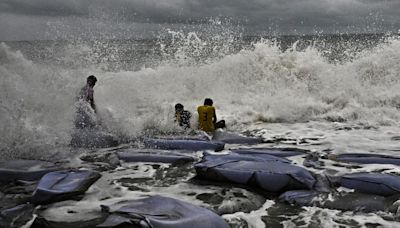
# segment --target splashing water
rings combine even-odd
[[[69,143],[74,115],[74,99],[79,88],[84,85],[87,74],[95,74],[99,80],[95,88],[95,99],[104,123],[117,134],[134,137],[151,128],[173,132],[177,130],[173,122],[173,105],[178,102],[183,103],[186,109],[193,112],[206,96],[213,98],[220,119],[226,119],[230,130],[245,131],[247,126],[259,122],[281,122],[286,123],[314,121],[324,121],[355,122],[382,125],[396,124],[400,119],[398,109],[400,105],[400,39],[390,38],[371,48],[363,49],[345,61],[335,62],[325,57],[325,51],[313,45],[300,49],[296,44],[286,50],[273,40],[263,40],[251,43],[242,41],[239,46],[233,36],[204,38],[194,33],[185,34],[170,32],[174,37],[173,43],[159,38],[158,42],[136,41],[96,41],[93,45],[72,43],[53,47],[34,56],[28,55],[29,51],[22,43],[0,44],[1,104],[0,126],[3,130],[0,141],[0,149],[3,156],[31,156],[47,146],[63,146]],[[134,59],[141,59],[140,65],[135,63]],[[47,61],[43,60],[42,55],[47,55]],[[38,44],[35,51],[41,50]]]

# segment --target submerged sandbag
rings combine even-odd
[[[71,136],[71,140],[70,145],[74,147],[93,148],[99,148],[114,147],[118,145],[119,143],[117,139],[114,135],[99,130],[93,129],[76,129],[72,135]]]
[[[311,205],[313,200],[318,194],[318,192],[309,190],[291,190],[293,191],[288,191],[280,195],[279,198],[280,201],[283,202],[300,206],[307,206]]]
[[[288,148],[242,148],[244,149],[241,148],[237,149],[231,149],[232,152],[242,154],[267,154],[279,157],[289,157],[293,156],[302,155],[304,154],[304,150]]]
[[[198,140],[166,139],[158,139],[146,138],[145,140],[144,138],[144,143],[147,148],[152,148],[170,150],[189,150],[194,151],[207,150],[220,151],[224,149],[224,143],[219,141],[212,141]]]
[[[77,171],[63,171],[53,172],[49,173],[42,177],[38,185],[31,198],[31,202],[35,204],[44,204],[66,200],[70,199],[71,197],[76,196],[82,194],[96,181],[102,176],[97,172],[85,170],[79,170]]]
[[[288,163],[286,159],[264,154],[263,156],[231,155],[204,155],[202,162],[195,165],[197,176],[202,179],[217,181],[222,181],[258,187],[266,191],[273,192],[279,192],[287,190],[302,189],[312,189],[316,183],[316,179],[305,169]]]
[[[17,206],[0,211],[0,227],[6,227],[11,228],[16,227],[14,228],[20,227],[32,219],[33,216],[34,206],[30,204],[22,204]]]
[[[232,144],[258,144],[263,143],[263,139],[262,138],[252,137],[243,136],[241,135],[229,132],[221,131],[215,131],[214,134],[213,139],[216,140],[221,141],[225,143]]]
[[[400,177],[393,175],[389,174],[373,173],[354,173],[345,175],[340,178],[340,182],[341,186],[348,188],[353,189],[359,192],[370,194],[380,195],[384,196],[388,196],[400,193]]]
[[[207,209],[200,207],[178,200],[171,198],[159,196],[153,196],[147,198],[125,202],[121,202],[123,206],[115,210],[111,210],[108,206],[103,206],[103,209],[109,210],[110,214],[104,223],[97,226],[98,227],[117,227],[121,225],[130,225],[131,227],[156,228],[224,228],[228,228],[229,226],[220,216]]]
[[[345,211],[360,211],[364,212],[385,211],[387,208],[388,203],[386,202],[386,198],[382,196],[352,192],[350,193],[326,194],[320,193],[315,191],[303,190],[296,190],[292,191],[288,191],[279,196],[280,201],[294,205],[301,206],[317,206],[322,208],[326,208]]]
[[[367,212],[384,211],[387,209],[385,203],[386,199],[382,196],[366,194],[356,193],[347,193],[344,195],[334,196],[330,198],[330,200],[325,201],[322,206],[327,208],[345,211],[358,211]]]
[[[61,169],[53,163],[44,161],[32,160],[12,160],[10,161],[6,161],[0,162],[0,182],[8,182],[18,180],[29,181],[33,181],[38,180],[47,173]]]
[[[163,163],[180,164],[194,161],[194,158],[189,156],[183,155],[176,153],[172,153],[169,151],[158,150],[148,151],[138,150],[132,149],[128,149],[126,150],[122,150],[117,153],[120,160],[122,160],[126,162],[146,162]]]
[[[400,157],[376,154],[358,153],[348,153],[346,154],[342,154],[336,155],[332,158],[335,160],[344,162],[348,162],[364,164],[389,164],[400,165]]]

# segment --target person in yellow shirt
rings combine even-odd
[[[214,132],[216,128],[224,128],[225,126],[225,122],[224,120],[217,122],[216,112],[214,106],[213,108],[213,103],[212,99],[208,98],[206,98],[203,106],[199,106],[197,109],[199,117],[199,129],[210,133]]]

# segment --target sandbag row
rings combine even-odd
[[[260,148],[256,149],[233,149],[229,154],[219,155],[205,153],[201,162],[195,165],[197,176],[202,179],[213,181],[221,181],[244,185],[251,187],[256,187],[269,192],[282,192],[297,189],[316,190],[317,181],[314,175],[304,168],[293,165],[286,157],[301,155],[302,151],[274,149],[268,148],[265,149]],[[390,196],[400,193],[400,177],[394,174],[368,173],[363,172],[361,173],[352,173],[336,177],[336,181],[331,180],[331,187],[340,186],[355,190],[361,193],[385,196]],[[349,156],[339,156],[342,158],[360,158],[362,162],[385,162],[385,164],[394,164],[398,158],[386,156],[370,155],[366,156],[350,154]],[[371,158],[380,158],[377,160]]]

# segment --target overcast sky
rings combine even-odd
[[[361,33],[372,32],[398,32],[400,28],[400,0],[0,0],[0,40],[60,39],[64,39],[72,36],[95,37],[99,36],[121,38],[137,38],[150,37],[169,28],[178,30],[184,28],[188,30],[204,29],[209,26],[216,27],[221,20],[221,26],[236,27],[246,34],[253,35],[288,34],[336,33],[355,32]]]

